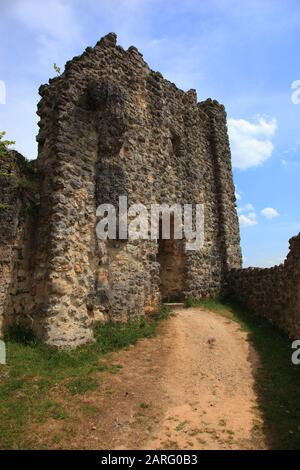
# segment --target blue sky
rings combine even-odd
[[[29,158],[35,158],[37,126],[36,106],[39,99],[37,88],[54,75],[53,66],[54,61],[62,68],[67,60],[80,53],[89,45],[94,45],[100,37],[111,31],[117,32],[119,44],[126,48],[134,44],[143,54],[150,67],[159,72],[185,90],[196,88],[199,101],[211,97],[223,103],[227,110],[234,168],[234,178],[237,189],[244,265],[269,266],[280,263],[288,252],[288,238],[300,232],[300,213],[299,209],[300,191],[299,177],[300,131],[300,106],[296,89],[296,99],[292,102],[292,83],[300,79],[300,0],[105,0],[1,0],[0,35],[0,97],[4,82],[6,86],[6,104],[0,104],[0,130],[6,130],[8,137],[17,141],[16,148]]]

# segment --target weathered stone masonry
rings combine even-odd
[[[149,68],[136,48],[131,47],[126,51],[116,44],[116,36],[112,33],[100,40],[94,48],[89,48],[80,56],[67,63],[63,74],[40,88],[41,100],[38,107],[40,132],[38,136],[39,150],[36,164],[40,177],[40,210],[32,223],[34,236],[25,230],[30,253],[30,268],[21,261],[17,267],[12,263],[10,273],[12,290],[6,289],[3,316],[6,324],[22,322],[31,327],[38,337],[57,347],[74,347],[93,339],[93,324],[111,319],[121,321],[158,310],[161,301],[165,296],[200,297],[214,296],[221,293],[228,271],[241,266],[239,231],[232,177],[231,160],[224,107],[213,100],[197,103],[195,90],[184,92]],[[118,197],[128,195],[128,204],[143,203],[149,208],[151,203],[182,204],[205,203],[205,241],[202,250],[186,252],[183,247],[169,245],[160,258],[162,248],[156,240],[134,241],[120,240],[100,241],[96,239],[96,207],[102,203],[118,204]],[[26,294],[19,297],[16,271],[22,269],[27,275]],[[179,276],[173,274],[173,279],[181,279],[172,286],[172,268],[178,269]],[[166,292],[162,292],[162,285],[166,287]]]
[[[263,316],[273,323],[287,332],[291,337],[300,338],[300,234],[290,239],[290,250],[284,263],[278,266],[263,269],[259,268],[255,268],[232,270],[228,278],[228,289],[230,294],[237,300],[244,304],[255,313]]]
[[[24,318],[24,310],[27,305],[34,255],[35,235],[34,231],[36,216],[36,209],[40,198],[37,190],[38,178],[34,161],[28,162],[17,151],[11,151],[0,155],[0,229],[0,333],[3,332],[5,322],[12,314],[11,323],[18,323],[19,317]]]

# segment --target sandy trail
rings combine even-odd
[[[199,309],[186,309],[178,312],[165,339],[172,344],[172,352],[168,358],[165,379],[162,385],[168,396],[165,412],[155,438],[151,439],[146,443],[146,447],[160,449],[164,442],[182,448],[196,448],[215,449],[240,448],[247,449],[255,447],[253,428],[260,425],[261,419],[258,410],[250,359],[250,347],[245,333],[241,331],[238,324],[211,312]]]
[[[71,446],[75,448],[123,449],[242,449],[265,448],[262,432],[263,424],[258,405],[253,374],[253,365],[257,359],[247,339],[247,334],[241,330],[238,324],[230,318],[201,308],[190,308],[176,311],[176,315],[163,322],[157,337],[140,341],[136,345],[112,355],[112,360],[124,366],[117,374],[101,373],[101,389],[88,398],[89,404],[96,404],[100,411],[99,415],[91,417],[89,421],[85,419]]]

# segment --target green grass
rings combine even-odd
[[[5,203],[0,203],[0,209],[6,209],[12,206],[8,205],[10,204]]]
[[[56,420],[67,420],[69,417],[68,413],[65,410],[59,403],[53,400],[44,400],[38,405],[34,411],[35,417],[35,421],[41,423],[45,422],[49,417],[50,417]]]
[[[84,394],[89,391],[93,391],[97,389],[98,387],[98,382],[94,379],[93,378],[88,376],[89,377],[80,377],[75,379],[71,381],[67,384],[67,387],[71,394],[74,395]]]
[[[182,431],[188,422],[189,421],[184,421],[180,423],[176,426],[175,431],[178,432]]]
[[[85,402],[81,403],[80,402],[79,409],[84,416],[88,417],[92,417],[97,416],[100,414],[101,414],[101,410],[96,406],[88,403],[83,403]]]
[[[144,402],[140,404],[140,408],[144,409],[148,409],[149,408],[149,404],[148,404]]]
[[[260,360],[260,366],[254,370],[256,391],[258,396],[259,406],[264,418],[264,430],[269,448],[276,449],[300,449],[300,366],[293,365],[291,361],[292,350],[291,346],[292,340],[284,333],[262,318],[255,315],[240,305],[223,303],[212,300],[190,302],[194,305],[202,306],[228,317],[228,313],[248,334],[249,340],[257,352]]]
[[[35,448],[35,440],[30,434],[30,424],[35,423],[41,423],[51,418],[57,420],[70,420],[69,412],[51,395],[60,396],[71,404],[74,400],[73,395],[81,395],[92,392],[102,385],[96,374],[105,371],[116,373],[121,369],[122,365],[113,363],[106,354],[126,347],[136,343],[139,339],[154,336],[160,321],[168,316],[167,308],[163,308],[160,314],[152,319],[144,319],[133,320],[126,323],[109,323],[95,329],[95,343],[83,346],[73,351],[65,352],[50,348],[34,339],[30,332],[18,329],[9,330],[5,339],[7,351],[7,365],[0,365],[0,449],[6,449]]]
[[[186,299],[186,306],[189,307],[202,307],[218,312],[225,312],[228,308],[229,307],[225,304],[219,299],[194,299],[190,297]]]

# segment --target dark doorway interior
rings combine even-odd
[[[161,266],[160,275],[161,282],[160,287],[163,302],[179,301],[183,301],[183,295],[185,276],[185,258],[184,253],[183,240],[178,240],[174,239],[174,217],[170,216],[170,239],[163,239],[162,236],[161,220],[160,222],[158,246],[158,260]]]

